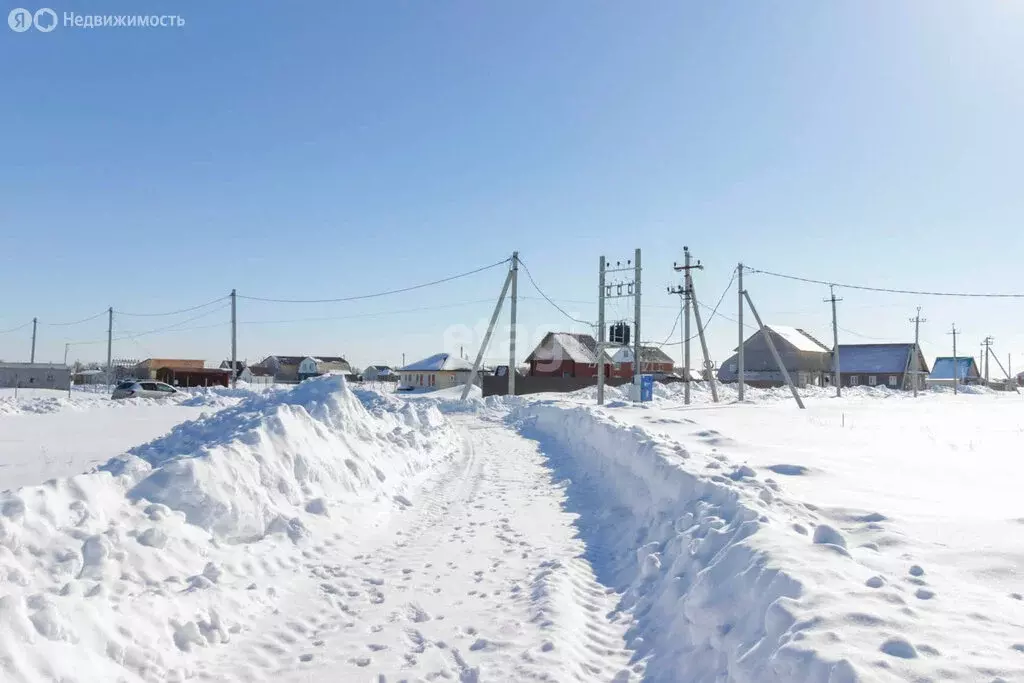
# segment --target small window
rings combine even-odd
[[[888,385],[891,387],[896,387],[898,384],[898,376],[894,375],[890,375],[888,378]]]
[[[849,378],[849,386],[857,386],[859,383],[859,377],[856,375],[851,375]]]
[[[159,390],[156,384],[151,382],[144,382],[140,384],[140,385],[143,390],[150,391],[157,391]]]
[[[868,385],[871,386],[876,386],[877,384],[877,377],[872,375],[873,376],[868,376]]]

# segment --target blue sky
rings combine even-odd
[[[713,306],[737,263],[821,279],[923,290],[1024,291],[1024,126],[1024,4],[1007,1],[856,0],[575,2],[310,2],[302,3],[97,0],[51,6],[62,12],[181,14],[185,28],[57,28],[52,34],[0,32],[0,125],[6,133],[0,151],[0,332],[40,317],[37,359],[62,359],[65,343],[104,339],[105,319],[63,328],[41,323],[81,320],[112,305],[120,311],[157,313],[200,304],[230,292],[275,298],[342,297],[428,281],[497,261],[517,249],[542,288],[578,318],[595,320],[598,255],[625,260],[642,247],[646,288],[643,338],[663,342],[672,327],[679,300],[664,293],[685,243],[707,266],[697,277],[698,296]],[[358,363],[411,361],[442,349],[474,351],[502,278],[500,269],[420,292],[356,303],[292,305],[240,301],[239,355],[345,353]],[[974,301],[840,291],[840,326],[869,338],[906,340],[915,306],[922,305],[927,353],[945,353],[954,320],[971,351],[990,333],[1001,355],[1024,355],[1022,301]],[[115,316],[115,337],[176,325],[180,329],[117,341],[114,356],[227,356],[227,312],[217,305],[174,317]],[[766,321],[804,327],[828,340],[827,288],[760,277],[746,282]],[[520,317],[527,346],[547,329],[581,329],[540,299],[523,277]],[[713,359],[722,362],[736,342],[736,325],[722,317],[709,326]],[[27,359],[30,329],[0,335],[0,359]],[[104,344],[73,345],[71,358],[101,359]],[[736,298],[732,292],[722,310],[735,318]],[[865,340],[843,331],[841,342]]]

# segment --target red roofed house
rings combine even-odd
[[[597,377],[597,342],[591,335],[585,334],[558,332],[551,332],[546,334],[542,341],[526,359],[529,369],[528,375],[548,377]],[[612,361],[606,352],[604,356],[606,377],[624,377],[631,375],[631,370],[626,372]]]

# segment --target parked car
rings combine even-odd
[[[145,381],[127,380],[118,384],[112,394],[111,398],[115,400],[129,398],[165,398],[173,395],[179,393],[177,389],[165,383],[153,381]]]

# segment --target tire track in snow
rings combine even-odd
[[[231,666],[222,667],[211,680],[315,683],[342,680],[397,681],[401,680],[506,681],[559,680],[622,682],[639,679],[640,667],[633,674],[623,639],[630,624],[611,621],[604,615],[614,612],[617,597],[596,582],[573,524],[575,517],[562,510],[563,489],[554,484],[536,445],[496,422],[485,422],[476,416],[455,417],[467,439],[462,455],[406,499],[385,527],[352,543],[317,547],[306,566],[316,590],[289,599],[290,611],[267,623],[243,651],[249,665],[244,677],[230,675]]]

